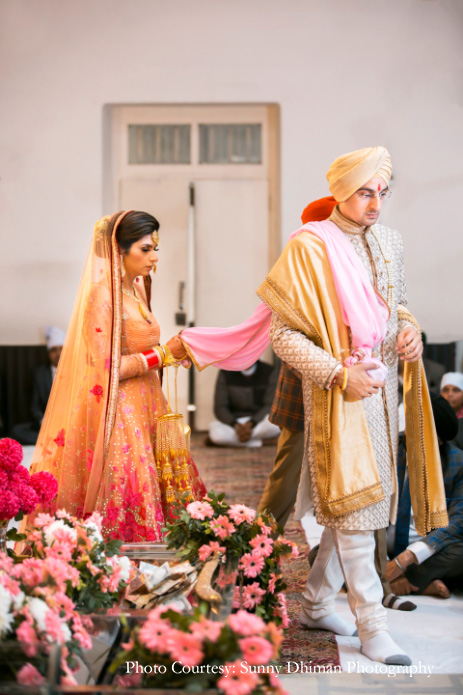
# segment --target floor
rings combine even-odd
[[[388,610],[388,620],[391,633],[396,641],[412,657],[413,665],[406,673],[398,673],[400,667],[389,667],[362,657],[359,651],[359,642],[358,638],[337,637],[342,669],[342,673],[310,673],[310,664],[291,664],[292,674],[280,677],[283,685],[290,695],[347,695],[353,693],[360,695],[393,695],[430,693],[451,695],[463,693],[463,650],[463,594],[445,600],[422,596],[413,598],[419,607],[411,613]],[[321,528],[312,516],[303,526],[311,546],[315,545],[320,538]],[[337,610],[344,617],[353,622],[345,593],[339,593],[337,600]],[[200,468],[202,438],[195,437],[192,448],[194,458]],[[32,457],[33,447],[24,447],[24,465],[28,466]],[[266,461],[271,461],[272,453],[266,446],[261,453]],[[226,464],[226,451],[222,449],[216,452],[222,463]],[[262,487],[262,470],[254,481],[256,489]],[[259,455],[259,450],[254,449],[249,454],[254,461]],[[221,474],[226,474],[227,465],[220,465]],[[220,491],[220,480],[216,480],[215,490]],[[247,469],[252,477],[252,465]],[[212,481],[206,480],[209,487]]]

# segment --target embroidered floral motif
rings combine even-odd
[[[92,393],[96,396],[97,403],[99,403],[103,394],[103,389],[101,385],[96,384],[90,391],[90,393]]]
[[[101,333],[102,332],[102,328],[97,326],[96,328],[95,326],[95,329],[97,333]]]
[[[64,428],[59,431],[59,432],[57,436],[53,441],[59,446],[64,447],[65,443],[65,430]]]

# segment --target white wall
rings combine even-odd
[[[324,175],[333,158],[346,151],[380,143],[390,148],[395,169],[395,191],[384,220],[402,231],[405,241],[410,305],[433,342],[463,337],[461,286],[463,247],[459,213],[463,190],[462,124],[463,2],[453,0],[247,0],[0,0],[0,49],[1,71],[0,148],[1,155],[0,208],[1,258],[0,343],[24,344],[41,342],[41,326],[49,322],[66,328],[94,222],[103,211],[103,105],[125,103],[277,102],[281,106],[282,170],[282,242],[297,227],[301,210],[309,200],[328,194]]]

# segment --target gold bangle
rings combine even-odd
[[[342,391],[344,391],[346,387],[348,378],[348,371],[347,367],[344,367],[344,375],[343,382],[341,388]]]

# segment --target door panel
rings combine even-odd
[[[230,326],[241,322],[251,315],[259,301],[256,291],[268,272],[268,184],[266,180],[200,180],[195,183],[196,223],[196,326]],[[187,282],[189,178],[183,174],[151,180],[123,179],[120,185],[120,208],[144,210],[154,215],[161,222],[158,271],[153,279],[152,304],[153,313],[161,326],[161,337],[164,342],[182,328],[175,325],[175,314],[178,310],[178,288],[181,281]],[[196,375],[196,429],[206,430],[213,415],[213,400],[217,368],[211,367]],[[188,372],[180,368],[178,376],[179,409],[185,416],[188,396]],[[170,377],[171,406],[173,407],[173,373]],[[185,299],[189,293],[186,287]]]

